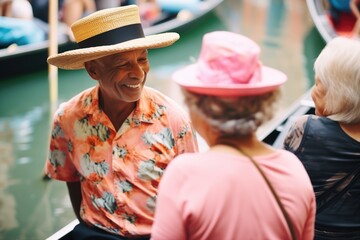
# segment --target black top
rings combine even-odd
[[[284,148],[294,153],[301,160],[309,175],[315,191],[317,204],[316,228],[319,229],[340,232],[356,230],[360,231],[360,143],[346,134],[341,128],[339,123],[324,117],[320,117],[309,115],[304,122],[304,118],[290,129],[284,143]]]

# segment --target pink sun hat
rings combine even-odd
[[[176,71],[172,76],[173,80],[182,87],[189,91],[205,95],[224,96],[245,96],[260,95],[274,90],[286,82],[287,76],[282,72],[273,68],[263,66],[259,60],[260,48],[254,41],[242,35],[225,31],[215,31],[204,35],[202,42],[202,46],[199,58],[197,62]]]

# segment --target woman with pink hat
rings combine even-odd
[[[193,124],[198,133],[204,138],[209,146],[209,151],[197,153],[185,153],[175,158],[166,170],[160,183],[152,233],[152,240],[166,239],[314,239],[315,197],[310,180],[303,166],[297,157],[288,151],[275,149],[259,140],[256,135],[257,128],[272,117],[280,92],[279,88],[287,79],[285,74],[275,69],[263,66],[259,60],[260,49],[258,45],[247,37],[234,33],[223,31],[207,33],[203,38],[202,48],[197,62],[174,73],[173,78],[182,88]]]

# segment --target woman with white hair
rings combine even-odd
[[[279,88],[287,79],[286,75],[275,69],[262,65],[259,59],[260,47],[250,39],[239,34],[225,31],[215,31],[204,35],[201,52],[197,62],[175,72],[173,78],[182,87],[193,125],[197,131],[206,141],[210,147],[208,151],[197,153],[184,153],[175,158],[166,170],[159,186],[154,224],[152,230],[152,240],[201,239],[205,240],[232,239],[293,239],[312,240],[314,232],[315,198],[309,177],[298,158],[293,154],[287,151],[275,149],[259,140],[256,135],[257,128],[272,117],[279,98]]]
[[[284,142],[284,148],[292,152],[300,158],[309,175],[316,194],[317,210],[315,239],[359,239],[360,235],[360,113],[360,42],[349,38],[337,37],[327,44],[314,63],[315,77],[315,85],[312,90],[312,98],[315,104],[315,115],[306,115],[299,118],[294,124],[287,135]]]

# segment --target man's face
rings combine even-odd
[[[125,52],[115,54],[91,61],[86,64],[86,68],[92,77],[99,82],[102,97],[114,101],[133,102],[139,99],[144,86],[147,74],[149,70],[148,54],[146,49],[139,49],[141,50],[136,50]],[[94,71],[94,75],[90,73]]]

